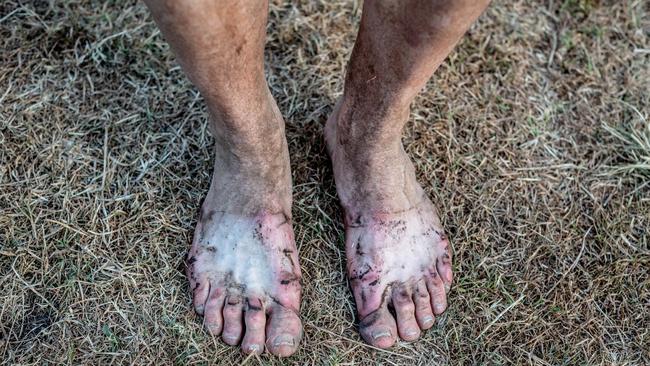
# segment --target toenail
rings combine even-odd
[[[255,344],[248,346],[248,350],[251,352],[259,352],[260,350],[260,346],[256,344]]]
[[[195,307],[195,311],[199,314],[202,314],[204,311],[204,305],[199,305]]]
[[[280,346],[284,345],[293,347],[295,345],[295,341],[293,337],[288,335],[281,335],[277,337],[276,337],[273,343],[275,347],[276,346]]]
[[[390,337],[391,335],[391,334],[390,330],[384,330],[382,331],[377,331],[372,333],[373,340],[374,339],[378,339],[384,337]]]
[[[230,340],[237,340],[239,337],[236,335],[228,335],[224,334],[221,336],[225,339]]]
[[[422,320],[423,324],[430,324],[434,320],[432,316],[424,316]]]
[[[437,308],[444,308],[444,304],[442,303],[436,303],[433,305]]]

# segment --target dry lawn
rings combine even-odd
[[[496,1],[453,52],[414,104],[403,142],[417,164],[419,179],[441,211],[454,248],[457,279],[450,301],[452,307],[421,340],[378,352],[362,343],[356,331],[353,301],[346,282],[341,215],[322,138],[322,126],[341,92],[342,78],[360,16],[359,1],[278,1],[271,5],[267,51],[268,80],[286,120],[293,167],[295,227],[304,276],[303,316],[306,334],[301,350],[287,361],[268,356],[248,359],[202,331],[200,319],[190,311],[190,299],[183,266],[199,203],[209,185],[212,140],[206,129],[207,114],[202,100],[183,75],[143,4],[135,1],[40,0],[3,0],[0,4],[0,356],[7,364],[284,364],[346,365],[353,364],[432,364],[641,365],[650,363],[650,4],[643,0],[599,0]]]

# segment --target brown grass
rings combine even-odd
[[[403,141],[417,164],[419,178],[440,209],[454,246],[456,281],[449,312],[419,342],[399,344],[387,352],[364,346],[356,332],[353,302],[345,279],[341,217],[320,130],[341,90],[342,77],[361,12],[358,1],[326,1],[275,2],[271,7],[267,53],[268,80],[286,119],[293,166],[295,228],[304,272],[303,316],[306,334],[301,351],[287,361],[264,355],[247,363],[340,365],[357,364],[650,364],[650,173],[650,126],[650,11],[647,2],[594,0],[496,1],[475,25],[417,99]],[[206,335],[192,311],[182,261],[192,234],[199,201],[209,185],[212,140],[206,129],[206,111],[199,95],[184,77],[142,3],[131,1],[3,1],[0,6],[0,357],[8,364],[198,363],[239,364],[245,360],[239,352]]]

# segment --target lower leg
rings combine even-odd
[[[256,213],[263,210],[290,215],[291,189],[287,147],[284,135],[284,122],[266,84],[263,67],[263,55],[268,3],[264,0],[242,1],[216,1],[203,0],[184,2],[145,0],[187,76],[199,90],[206,101],[212,119],[210,127],[216,141],[215,147],[216,159],[212,187],[206,200],[208,203],[218,201],[227,210],[247,214]],[[235,189],[239,194],[232,194]],[[238,184],[245,181],[246,185]]]
[[[448,0],[436,1],[427,0],[393,1],[366,1],[363,10],[363,19],[348,68],[344,93],[338,108],[336,128],[340,145],[344,147],[351,163],[355,165],[355,169],[371,169],[379,164],[382,168],[390,160],[398,159],[394,166],[402,165],[401,131],[408,118],[410,105],[414,98],[461,37],[490,1],[452,1]],[[385,190],[387,184],[394,190],[401,190],[403,177],[388,177],[388,181],[377,179],[373,176],[364,176],[365,180],[353,179],[346,180],[346,186],[354,186],[355,194],[361,193],[374,203],[380,200],[387,210],[405,209],[403,197],[378,197],[376,193]],[[408,199],[415,192],[403,192]]]
[[[227,344],[241,344],[245,352],[261,352],[265,346],[273,353],[285,356],[294,352],[302,335],[302,329],[298,315],[300,296],[300,271],[291,225],[291,180],[287,145],[284,135],[284,122],[266,84],[263,67],[263,54],[268,3],[264,0],[238,1],[167,1],[145,0],[162,32],[174,51],[184,71],[204,97],[212,120],[210,126],[216,141],[214,170],[210,189],[203,204],[188,258],[188,275],[193,292],[195,309],[203,316],[206,328],[214,335],[220,335]]]
[[[465,32],[485,8],[490,1],[463,1],[384,0],[365,2],[360,29],[348,68],[343,96],[328,122],[325,132],[334,167],[337,190],[346,214],[346,247],[350,280],[357,304],[361,333],[368,342],[385,348],[393,343],[397,335],[406,340],[418,338],[421,329],[429,328],[433,323],[434,314],[441,314],[446,308],[446,297],[452,278],[449,247],[435,209],[416,180],[414,169],[401,144],[401,131],[407,120],[412,100]],[[387,310],[389,305],[395,310],[395,317]]]

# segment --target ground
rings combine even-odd
[[[388,351],[373,350],[358,337],[353,300],[344,274],[343,227],[321,129],[341,91],[343,74],[359,22],[360,2],[342,1],[272,2],[267,49],[268,80],[286,120],[293,167],[295,229],[304,279],[303,316],[306,336],[299,352],[287,361],[265,355],[247,363],[282,364],[646,364],[650,363],[650,126],[650,10],[644,1],[567,0],[549,1],[496,1],[469,32],[414,103],[403,141],[427,193],[438,207],[453,248],[456,278],[447,313],[416,343],[401,342]],[[240,364],[246,357],[203,332],[200,318],[193,313],[183,265],[202,197],[210,184],[212,140],[206,128],[207,114],[202,100],[183,75],[143,4],[135,1],[4,1],[0,6],[0,358],[9,364],[90,363]]]

